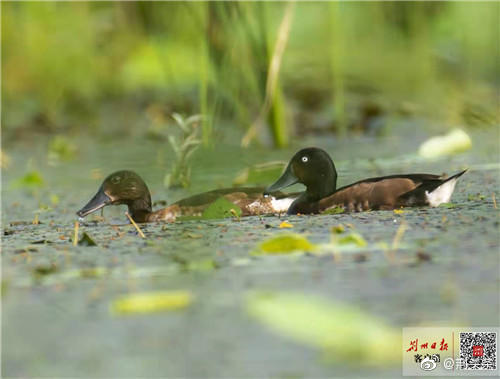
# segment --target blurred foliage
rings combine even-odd
[[[253,185],[266,185],[274,180],[282,174],[286,166],[287,162],[275,161],[259,164],[253,165],[244,169],[237,173],[236,177],[233,180],[233,186],[242,186],[250,184]]]
[[[198,128],[199,124],[202,119],[200,115],[196,115],[185,118],[175,112],[172,116],[176,122],[176,125],[181,129],[181,136],[177,136],[171,132],[168,136],[168,141],[175,154],[175,160],[172,166],[171,172],[166,175],[164,181],[166,188],[177,187],[182,187],[187,188],[190,184],[191,169],[189,163],[192,155],[199,146],[201,142],[198,138]]]
[[[61,135],[57,135],[49,142],[48,151],[48,163],[54,165],[60,162],[69,161],[76,157],[77,149],[76,144],[71,141],[66,137]]]
[[[387,367],[396,366],[401,361],[401,337],[399,329],[392,327],[376,316],[369,313],[357,306],[352,306],[332,301],[326,298],[305,293],[258,291],[249,293],[246,299],[246,308],[249,315],[272,331],[284,337],[323,352],[325,361],[347,363],[357,366],[374,366]]]
[[[315,252],[319,247],[312,243],[303,235],[291,233],[285,233],[265,240],[259,244],[255,250],[250,253],[254,255],[269,254],[287,254],[299,251],[308,252]]]
[[[13,182],[13,186],[17,188],[22,188],[28,190],[34,190],[41,187],[45,186],[45,181],[42,176],[39,172],[35,170],[31,170],[24,175]]]
[[[184,290],[180,290],[176,291],[171,291],[135,293],[124,295],[114,300],[110,307],[110,312],[116,315],[133,314],[144,314],[162,311],[180,310],[189,306],[193,301],[194,297],[190,291]]]
[[[269,128],[260,130],[257,138],[271,138],[276,145],[286,145],[288,134],[316,131],[355,132],[377,132],[393,117],[411,112],[446,125],[485,125],[498,123],[498,31],[500,4],[495,2],[298,2],[294,8],[289,30],[281,27],[287,3],[268,2],[10,2],[2,3],[2,124],[7,135],[22,136],[23,130],[56,133],[71,131],[116,135],[145,133],[149,127],[145,109],[157,103],[171,113],[203,113],[202,136],[205,145],[213,144],[217,129],[224,127],[239,127],[243,133],[256,120],[264,104],[271,59],[283,31],[288,33],[269,116],[265,121]]]

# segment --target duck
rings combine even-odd
[[[95,195],[76,213],[78,217],[83,218],[92,213],[109,205],[127,204],[130,215],[135,222],[141,223],[165,221],[173,222],[180,216],[200,216],[207,207],[215,201],[222,197],[239,207],[242,211],[240,217],[244,216],[285,213],[298,194],[286,195],[278,191],[272,191],[264,195],[264,188],[254,187],[217,189],[196,195],[180,200],[165,208],[153,211],[150,192],[144,180],[135,172],[128,170],[122,170],[113,173],[106,177]]]
[[[291,159],[282,175],[271,185],[266,190],[266,194],[278,191],[297,183],[305,184],[306,190],[298,196],[291,204],[287,212],[289,214],[313,214],[326,212],[335,208],[339,207],[348,212],[358,212],[370,210],[390,210],[405,207],[427,206],[436,207],[443,203],[449,202],[457,181],[467,170],[462,171],[447,178],[437,175],[421,173],[393,175],[364,179],[337,189],[337,172],[333,161],[327,152],[319,148],[311,147],[299,150]]]

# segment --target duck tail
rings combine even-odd
[[[457,181],[459,177],[463,175],[468,169],[466,169],[446,179],[438,186],[431,191],[425,191],[426,199],[429,205],[433,207],[436,207],[443,203],[449,202],[454,191],[455,186]]]
[[[443,184],[449,181],[454,179],[458,179],[461,176],[468,171],[468,168],[450,177],[445,179],[443,183]]]

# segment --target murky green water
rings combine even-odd
[[[243,298],[248,291],[258,289],[316,294],[360,308],[364,312],[376,315],[394,327],[414,326],[499,325],[499,210],[494,207],[493,193],[500,200],[498,129],[472,133],[474,150],[449,158],[426,162],[413,155],[424,137],[410,128],[400,136],[384,139],[355,138],[340,141],[329,137],[308,140],[285,151],[269,151],[261,147],[243,151],[229,141],[213,151],[200,149],[193,163],[192,187],[188,190],[164,190],[162,183],[171,155],[165,142],[139,139],[133,142],[113,141],[96,145],[91,140],[80,140],[78,160],[50,167],[46,162],[46,141],[38,140],[4,147],[13,162],[3,173],[2,308],[2,375],[6,376],[212,376],[293,377],[362,375],[400,376],[400,365],[376,369],[364,368],[356,362],[324,363],[317,351],[279,336],[257,323],[244,311]],[[102,179],[91,179],[98,169],[104,175],[123,168],[139,171],[150,187],[153,199],[173,201],[199,191],[230,185],[237,172],[250,164],[279,159],[287,160],[296,149],[313,144],[329,150],[339,170],[339,186],[369,176],[406,172],[453,173],[467,166],[471,169],[459,182],[452,199],[455,208],[411,209],[399,214],[388,212],[291,217],[285,218],[294,225],[293,232],[306,233],[312,242],[328,243],[331,227],[343,223],[362,235],[369,246],[342,253],[339,261],[330,256],[252,256],[248,253],[263,239],[281,232],[279,217],[252,217],[243,219],[144,225],[145,241],[126,221],[123,206],[104,210],[105,221],[79,227],[96,240],[98,247],[73,246],[71,240],[76,211],[94,194]],[[190,289],[196,297],[193,305],[182,311],[117,317],[108,311],[111,301],[124,293],[172,289]],[[47,185],[34,195],[12,185],[29,167],[41,171]],[[383,242],[390,246],[402,221],[408,226],[393,262],[384,254]],[[31,224],[40,203],[51,205],[51,194],[60,198],[53,210],[39,213],[40,225]],[[430,260],[419,260],[416,253],[430,256]]]

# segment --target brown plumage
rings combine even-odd
[[[153,211],[149,189],[141,177],[132,171],[125,170],[113,173],[106,178],[95,195],[82,209],[77,212],[77,216],[84,217],[108,205],[126,204],[133,219],[137,222],[173,221],[180,216],[200,216],[207,207],[219,198],[223,197],[240,208],[242,212],[241,216],[245,216],[265,214],[286,212],[290,203],[296,198],[297,194],[288,196],[280,192],[276,192],[264,197],[263,188],[230,188],[211,191],[189,197],[157,211]]]
[[[365,179],[336,190],[337,175],[334,163],[326,152],[317,148],[307,148],[301,150],[294,155],[282,176],[266,190],[275,192],[295,183],[303,183],[306,187],[306,191],[293,202],[288,211],[289,214],[302,213],[300,214],[320,213],[336,207],[341,207],[349,211],[384,210],[410,206],[436,206],[450,200],[456,181],[465,171],[460,172],[449,178],[442,178],[436,175],[428,174],[411,174],[395,175]]]

